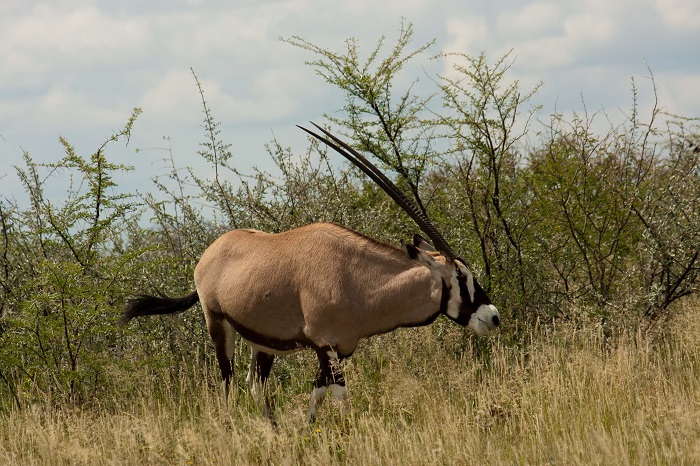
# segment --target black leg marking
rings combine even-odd
[[[340,367],[340,359],[334,350],[321,348],[316,350],[319,361],[319,368],[314,383],[310,399],[308,418],[311,423],[315,420],[319,406],[322,402],[329,387],[336,399],[340,400],[343,404],[343,414],[347,412],[346,399],[346,390],[344,377]]]
[[[319,368],[314,383],[314,387],[326,387],[333,384],[344,386],[345,382],[344,377],[339,365],[340,360],[335,351],[330,350],[326,351],[322,349],[316,351],[319,361]]]
[[[271,371],[275,356],[258,350],[253,350],[251,363],[247,380],[248,386],[255,401],[270,419],[272,419],[272,408],[269,397],[267,395],[265,389],[267,380]],[[260,404],[264,401],[264,405]]]

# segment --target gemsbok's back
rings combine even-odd
[[[454,254],[445,240],[423,214],[375,167],[358,153],[323,129],[317,126],[328,138],[303,129],[323,141],[357,165],[393,198],[418,224],[431,239],[435,247],[419,235],[401,248],[379,242],[336,224],[320,222],[274,235],[254,230],[234,230],[223,235],[211,244],[203,254],[194,272],[196,290],[182,298],[157,297],[144,295],[129,300],[122,318],[123,324],[138,316],[182,312],[200,301],[215,349],[227,395],[231,377],[235,333],[239,334],[252,348],[252,360],[247,381],[257,403],[271,416],[269,400],[264,395],[264,386],[275,356],[309,348],[316,352],[320,364],[311,395],[308,416],[312,421],[328,387],[347,410],[347,392],[338,361],[353,354],[360,339],[388,332],[400,327],[427,325],[442,314],[483,336],[500,325],[499,314],[464,262]]]

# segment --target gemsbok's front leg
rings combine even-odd
[[[335,399],[341,403],[342,416],[346,416],[349,409],[347,397],[347,391],[343,374],[340,368],[340,360],[336,351],[329,349],[320,348],[316,350],[319,361],[319,368],[314,383],[310,398],[308,417],[309,422],[315,421],[319,406],[322,402],[329,387]]]
[[[269,376],[274,359],[274,355],[259,350],[253,349],[251,363],[248,375],[246,379],[248,387],[255,402],[270,420],[273,417],[271,403],[265,391],[266,382]]]

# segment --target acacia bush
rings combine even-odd
[[[26,153],[25,166],[17,171],[28,196],[28,208],[21,208],[7,197],[0,208],[2,285],[0,289],[0,307],[2,314],[0,325],[0,376],[4,383],[0,389],[19,406],[38,392],[59,401],[84,402],[101,393],[101,388],[110,386],[104,363],[114,357],[120,340],[113,324],[114,308],[121,305],[124,291],[134,279],[134,270],[142,250],[127,245],[125,231],[136,221],[137,205],[132,195],[117,193],[112,174],[129,168],[109,162],[105,152],[108,143],[127,140],[140,110],[135,109],[124,128],[107,139],[91,156],[78,155],[68,141],[60,139],[65,151],[64,157],[54,164],[38,164]],[[67,181],[65,198],[57,201],[48,200],[44,192],[49,179],[59,177]],[[49,170],[49,175],[44,177],[41,170]]]
[[[603,111],[593,115],[553,115],[551,121],[532,130],[536,107],[526,106],[539,87],[522,91],[517,80],[509,81],[510,52],[491,64],[484,55],[446,54],[431,58],[446,61],[453,71],[432,78],[437,88],[426,96],[415,95],[417,81],[401,74],[424,55],[433,42],[411,49],[412,25],[404,24],[393,48],[384,51],[385,38],[362,59],[358,41],[348,40],[342,53],[328,50],[297,37],[287,41],[313,53],[318,58],[308,62],[325,81],[345,93],[347,105],[330,119],[358,149],[372,154],[413,196],[420,208],[444,231],[446,236],[476,271],[507,319],[574,318],[582,312],[607,327],[647,325],[670,315],[672,302],[698,290],[699,175],[698,120],[663,113],[657,103],[646,118],[640,114],[636,83],[632,83],[632,109],[622,123],[613,123]],[[402,223],[398,229],[388,226],[384,239],[406,234]]]

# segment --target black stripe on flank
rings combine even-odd
[[[265,336],[238,323],[226,315],[226,318],[240,336],[246,340],[257,345],[274,350],[283,352],[297,350],[303,348],[315,348],[314,344],[302,335],[298,338],[288,340],[284,340],[272,337]]]

